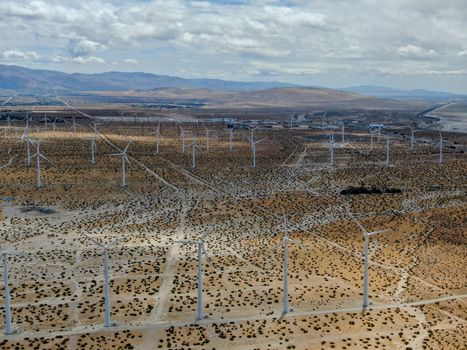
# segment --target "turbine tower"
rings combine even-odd
[[[46,157],[40,152],[40,148],[41,140],[38,140],[34,141],[30,140],[30,142],[36,145],[36,153],[31,156],[30,158],[32,158],[36,157],[36,188],[38,189],[42,187],[41,174],[41,170],[40,165],[41,167],[41,161],[40,163],[41,158],[53,164],[53,162]]]
[[[200,149],[196,142],[197,140],[195,135],[191,144],[192,148],[192,169],[195,169],[196,167],[196,150],[197,148]]]
[[[252,152],[252,167],[255,168],[256,168],[256,145],[264,141],[264,138],[263,140],[259,140],[257,141],[254,136],[254,130],[256,130],[256,127],[255,129],[251,129],[251,135],[250,140]]]
[[[334,138],[334,134],[332,130],[331,129],[329,135],[328,133],[329,139],[329,143],[330,161],[330,165],[333,166],[335,165],[334,160],[334,145],[335,143]]]
[[[386,166],[389,166],[390,164],[390,140],[389,136],[387,136],[386,145]]]
[[[443,145],[444,143],[443,138],[441,132],[439,132],[440,139],[439,146],[439,163],[442,164],[443,162]]]
[[[111,156],[120,156],[122,161],[122,172],[121,187],[124,188],[126,187],[126,162],[128,162],[130,164],[129,160],[127,156],[127,152],[129,147],[131,143],[131,141],[130,140],[124,150],[120,153],[111,154]]]
[[[95,134],[91,140],[91,162],[94,166],[96,162],[95,159],[95,155],[97,151],[96,139],[96,135]]]
[[[15,252],[6,250],[4,247],[0,246],[0,255],[2,256],[3,266],[3,280],[4,284],[5,312],[5,334],[10,335],[17,332],[15,329],[12,329],[11,316],[11,300],[9,288],[9,279],[8,260],[9,256],[25,255]]]
[[[233,138],[234,128],[230,128],[229,131],[229,151],[232,152],[233,146]]]
[[[205,125],[204,124],[204,123],[202,124],[205,130],[206,140],[206,150],[208,154],[210,150],[210,133],[214,130],[207,129]]]
[[[22,139],[26,144],[27,158],[26,157],[27,165],[30,166],[31,164],[31,157],[30,150],[31,140],[29,137],[29,130],[27,129],[25,129],[23,134]]]
[[[116,324],[111,321],[111,317],[110,296],[109,277],[108,264],[109,254],[109,250],[119,243],[119,242],[125,238],[122,238],[115,240],[108,244],[104,244],[92,238],[84,233],[80,233],[84,236],[91,241],[100,248],[102,249],[104,257],[103,265],[104,287],[105,308],[104,323],[104,327],[110,327]]]
[[[186,152],[185,151],[185,132],[180,123],[177,124],[180,129],[180,137],[182,141],[182,153]]]
[[[288,246],[289,242],[303,248],[305,247],[301,243],[289,238],[288,233],[288,225],[287,218],[288,217],[284,216],[284,236],[282,241],[283,251],[283,276],[284,280],[283,293],[283,314],[287,314],[291,309],[289,306],[289,296],[288,289],[289,291],[288,280],[288,267],[289,263]]]
[[[350,213],[352,218],[360,228],[364,236],[364,274],[363,297],[363,309],[366,309],[369,305],[369,278],[368,274],[369,262],[369,255],[368,251],[369,241],[369,237],[373,235],[389,231],[389,229],[382,230],[370,232],[368,232],[364,226]]]
[[[413,150],[415,146],[416,141],[415,136],[415,128],[411,126],[409,126],[409,127],[411,131],[410,146],[411,150]]]
[[[197,292],[198,296],[197,301],[197,315],[196,317],[198,321],[208,316],[203,314],[203,303],[202,299],[203,295],[202,270],[202,259],[203,255],[206,257],[207,264],[210,264],[209,259],[207,252],[205,248],[205,239],[207,235],[208,231],[205,231],[202,236],[200,240],[193,240],[175,241],[176,243],[187,244],[196,244],[197,246],[198,265],[197,270]]]
[[[160,124],[159,122],[157,129],[151,134],[155,135],[156,141],[156,149],[155,154],[159,154],[160,152],[160,145],[162,136],[160,132]]]
[[[341,122],[341,143],[344,143],[345,141],[345,126],[344,122]]]

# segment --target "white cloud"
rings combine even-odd
[[[83,57],[85,56],[70,57],[58,55],[55,55],[51,57],[51,61],[54,63],[66,63],[87,64],[102,64],[106,62],[103,58],[91,56]]]
[[[14,50],[8,50],[4,51],[2,55],[5,60],[10,61],[34,61],[38,59],[39,59],[39,55],[34,51],[24,51],[18,50],[12,49]]]
[[[124,63],[131,64],[138,64],[138,61],[134,59],[128,58],[127,58],[123,60]]]
[[[458,51],[458,56],[462,57],[463,56],[467,56],[467,49],[464,50],[459,52]]]
[[[396,51],[400,57],[404,58],[413,59],[426,59],[434,57],[438,55],[438,53],[434,50],[430,49],[426,49],[415,45],[405,45],[407,46],[402,46],[397,48]]]
[[[70,42],[71,48],[70,50],[73,57],[85,56],[98,50],[101,49],[101,50],[106,48],[106,46],[97,42],[90,40],[86,39],[82,39],[78,40],[72,39]]]

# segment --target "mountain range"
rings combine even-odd
[[[111,91],[144,90],[159,88],[189,88],[194,89],[199,88],[225,91],[228,90],[245,91],[252,90],[261,90],[270,88],[285,87],[293,87],[298,86],[293,84],[278,82],[243,82],[229,81],[214,79],[186,79],[177,77],[138,72],[118,72],[114,71],[94,74],[88,74],[76,73],[70,74],[56,71],[46,70],[37,70],[11,65],[0,65],[0,89],[9,90],[34,91],[41,90],[96,91]]]
[[[390,88],[386,87],[369,85],[363,85],[361,86],[356,86],[340,89],[340,90],[352,93],[381,98],[402,99],[410,99],[414,100],[423,99],[447,99],[464,98],[467,96],[448,92],[426,90],[424,89],[415,89],[411,90]]]
[[[178,77],[139,72],[121,72],[113,71],[93,74],[75,73],[70,74],[57,71],[32,69],[13,65],[0,65],[0,90],[6,90],[30,93],[57,91],[62,94],[67,93],[91,91],[95,93],[101,91],[142,91],[158,89],[186,89],[196,94],[195,89],[200,89],[223,92],[230,91],[244,92],[266,90],[281,88],[299,88],[304,86],[281,82],[244,82],[213,79],[187,79]],[[452,99],[466,96],[451,93],[425,90],[405,90],[376,86],[355,86],[341,89],[325,89],[318,87],[314,87],[316,94],[319,89],[328,90],[338,90],[342,92],[380,98],[416,100],[443,99]]]

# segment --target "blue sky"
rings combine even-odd
[[[213,1],[151,0],[116,0],[112,1],[92,0],[1,0],[0,5],[0,63],[73,72],[99,72],[113,70],[140,71],[193,78],[201,77],[251,81],[266,81],[277,80],[316,86],[341,87],[366,84],[381,85],[402,88],[422,88],[467,93],[467,0],[413,0],[221,0]]]

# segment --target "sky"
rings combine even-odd
[[[283,81],[311,86],[344,87],[359,85],[376,85],[408,89],[419,88],[467,94],[467,0],[216,0],[194,1],[172,0],[0,0],[0,63],[68,72],[138,71],[189,78],[213,78],[242,81]]]

